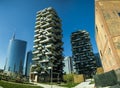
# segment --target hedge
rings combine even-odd
[[[114,70],[101,74],[97,75],[94,76],[95,84],[96,87],[103,87],[116,85],[118,82],[117,83],[117,78]]]

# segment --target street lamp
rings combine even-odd
[[[49,67],[47,68],[51,70],[51,78],[50,76],[51,82],[50,80],[51,84],[51,88],[52,88],[52,67]]]
[[[59,72],[58,74],[58,78],[57,76],[58,81],[58,85],[60,83],[59,78]]]

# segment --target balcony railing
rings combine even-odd
[[[33,51],[33,54],[40,53],[38,52],[40,51],[37,50]]]
[[[40,41],[40,39],[35,39],[34,42],[36,42]]]
[[[31,67],[36,67],[37,65],[36,64],[32,64]]]
[[[38,46],[38,45],[34,45],[33,48],[39,47]]]
[[[36,37],[37,37],[41,34],[37,34],[35,35],[33,36]]]
[[[36,25],[35,28],[39,28],[40,26],[41,25]]]
[[[39,60],[41,58],[38,57],[34,57],[36,58],[32,58],[32,60]]]
[[[42,60],[38,62],[42,63],[45,62],[49,62],[49,60]]]

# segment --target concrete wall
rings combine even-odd
[[[103,66],[105,72],[107,72],[114,69],[114,70],[120,68],[120,63],[119,65],[120,61],[120,14],[119,16],[120,10],[120,1],[118,0],[98,0],[97,2],[96,0],[95,16],[96,14],[95,18],[96,28],[96,40],[97,44],[101,59]]]

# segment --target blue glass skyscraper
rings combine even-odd
[[[7,72],[9,74],[10,73],[23,74],[24,58],[25,59],[26,46],[27,42],[22,40],[15,39],[15,34],[11,40],[10,40],[8,48],[7,59],[5,67],[5,72]]]
[[[28,51],[27,53],[26,62],[25,72],[25,76],[28,77],[30,73],[30,68],[32,64],[32,51]]]

